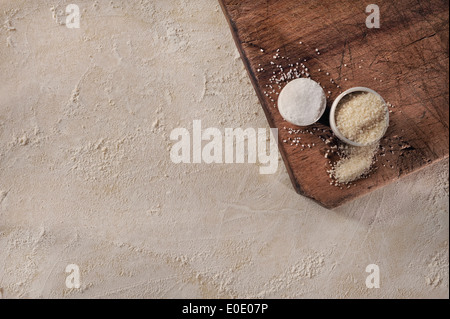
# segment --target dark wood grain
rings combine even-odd
[[[298,193],[310,197],[326,207],[333,208],[383,186],[448,156],[449,150],[449,57],[448,53],[449,27],[449,1],[423,1],[417,0],[377,1],[381,11],[381,29],[368,29],[365,23],[367,15],[364,8],[371,2],[348,0],[307,1],[291,0],[220,0],[222,8],[228,20],[236,43],[271,127],[278,128],[280,150],[293,184]],[[331,92],[327,107],[344,90],[357,86],[370,87],[378,92],[395,107],[391,116],[391,125],[386,137],[382,142],[386,154],[377,163],[374,171],[369,178],[358,181],[354,187],[341,189],[331,185],[327,170],[331,167],[324,155],[328,147],[321,140],[319,136],[330,135],[326,116],[317,124],[313,135],[301,134],[304,143],[317,145],[303,151],[298,147],[282,142],[291,136],[285,128],[296,128],[283,120],[271,99],[277,98],[265,93],[277,66],[270,65],[278,49],[280,56],[290,59],[276,59],[276,64],[286,65],[303,60],[309,71],[311,78],[325,85],[325,92]]]

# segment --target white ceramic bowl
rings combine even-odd
[[[330,125],[332,130],[337,137],[342,141],[350,145],[355,146],[361,147],[370,145],[375,143],[379,141],[386,133],[389,126],[390,119],[389,116],[389,110],[387,106],[385,101],[380,94],[373,90],[365,87],[354,87],[344,92],[336,98],[331,108],[330,115]],[[374,94],[378,96],[386,106],[386,128],[379,140],[373,142],[369,144],[361,144],[348,139],[341,133],[337,127],[336,122],[336,111],[339,104],[344,97],[351,93],[355,93],[356,92],[366,92]]]
[[[297,126],[302,127],[310,126],[318,121],[323,115],[326,109],[327,99],[324,91],[320,84],[309,78],[300,78],[291,81],[285,86],[279,95],[278,100],[278,109],[282,117],[288,122]],[[310,113],[306,117],[305,115],[307,109]],[[294,104],[291,103],[295,100]]]

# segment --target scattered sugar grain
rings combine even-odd
[[[369,146],[363,147],[346,146],[341,149],[341,158],[332,168],[329,172],[338,184],[348,184],[360,179],[369,174],[374,162],[375,156],[379,147],[379,144],[374,144]]]

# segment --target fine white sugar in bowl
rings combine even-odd
[[[320,85],[316,82],[307,78],[301,78],[289,82],[281,92],[278,99],[278,108],[280,113],[285,120],[297,126],[308,126],[314,124],[321,118],[325,111],[326,107],[326,98],[325,93]]]

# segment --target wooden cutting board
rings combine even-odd
[[[333,208],[390,183],[435,162],[448,157],[449,151],[449,1],[389,0],[380,0],[376,2],[380,9],[380,29],[366,27],[366,6],[373,2],[349,0],[305,1],[297,0],[220,0],[222,8],[229,23],[236,43],[271,127],[279,129],[279,147],[293,184],[298,193],[311,198],[328,208]],[[331,180],[327,172],[330,168],[330,160],[324,157],[331,146],[322,141],[331,136],[327,113],[318,124],[291,135],[288,128],[299,129],[283,120],[276,106],[277,95],[295,73],[294,68],[321,83],[328,96],[328,111],[334,99],[343,91],[356,86],[369,87],[381,94],[385,100],[392,104],[391,125],[385,139],[383,139],[372,174],[349,188],[330,185]],[[300,146],[293,145],[288,138],[302,137]]]

